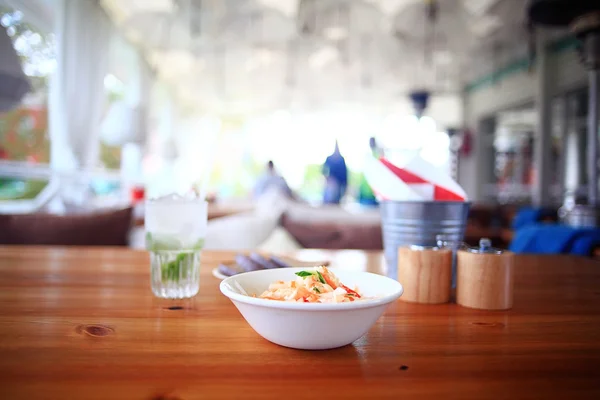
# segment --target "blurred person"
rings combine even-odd
[[[258,179],[254,189],[254,197],[258,198],[272,189],[276,189],[287,197],[291,198],[295,197],[292,191],[283,177],[276,172],[273,161],[268,161],[267,166],[265,171]]]
[[[379,158],[383,155],[383,151],[382,150],[378,145],[375,137],[370,137],[369,142],[369,146],[372,154],[375,158]]]
[[[329,176],[325,177],[325,186],[323,196],[323,204],[339,204],[342,198],[341,187],[338,181]]]
[[[336,140],[333,153],[327,157],[323,166],[323,173],[326,179],[323,200],[324,204],[339,204],[346,192],[348,179],[348,170],[344,158],[341,154],[339,148],[338,141]]]

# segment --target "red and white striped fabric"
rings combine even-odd
[[[380,200],[388,200],[407,201],[411,200],[424,201],[466,201],[466,195],[463,189],[446,174],[419,157],[415,157],[406,165],[400,168],[383,157],[379,159],[369,158],[365,170],[365,176],[373,191]]]

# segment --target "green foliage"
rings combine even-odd
[[[319,200],[322,196],[325,184],[325,179],[322,170],[322,164],[313,164],[307,166],[305,169],[304,180],[303,184],[299,190],[301,196],[309,200]],[[349,170],[348,175],[348,182],[347,195],[355,197],[356,188],[360,185],[361,177],[361,173]]]
[[[300,194],[307,199],[319,199],[322,195],[323,189],[325,182],[322,171],[322,164],[313,164],[311,165],[307,165],[305,169],[304,180],[303,184],[299,190]]]
[[[45,34],[26,22],[21,12],[7,7],[0,6],[0,22],[6,29],[13,42],[16,51],[21,59],[24,71],[28,77],[34,93],[46,93],[48,89],[48,78],[55,60],[53,34]],[[47,106],[41,103],[38,107],[28,108],[21,107],[0,115],[0,142],[8,155],[9,159],[22,161],[29,160],[45,163],[49,161],[49,141],[47,135]]]
[[[124,99],[125,96],[123,92],[115,89],[109,89],[108,92],[108,98],[107,100],[109,104],[111,104]]]
[[[8,159],[18,161],[34,161],[46,164],[49,160],[49,141],[46,133],[48,124],[46,107],[38,109],[18,108],[0,115],[0,146],[8,155]]]
[[[0,22],[6,29],[8,34],[11,38],[16,51],[21,59],[24,71],[29,78],[34,92],[42,91],[46,93],[48,86],[48,78],[54,68],[56,56],[55,55],[54,34],[50,33],[46,33],[42,32],[35,27],[24,20],[22,12],[5,7],[0,7]]]
[[[100,160],[104,167],[110,170],[119,170],[121,162],[121,146],[110,146],[100,142]]]
[[[257,161],[253,158],[249,156],[243,159],[235,166],[231,165],[232,160],[218,160],[212,171],[208,184],[209,190],[218,192],[220,196],[225,197],[233,196],[234,197],[245,197],[251,192],[258,178],[264,172],[265,164]],[[201,186],[201,182],[197,181],[194,185],[197,189]],[[235,171],[231,173],[233,167]]]
[[[48,93],[48,80],[55,58],[54,34],[47,34],[40,31],[34,26],[25,21],[21,12],[7,7],[0,6],[0,22],[6,29],[22,62],[23,68],[31,83],[34,93]],[[12,160],[26,160],[29,155],[35,156],[38,162],[49,162],[49,142],[46,134],[47,130],[47,116],[46,110],[44,106],[43,115],[44,120],[31,129],[22,128],[22,122],[28,118],[26,114],[27,110],[19,109],[0,115],[0,137],[9,155]],[[100,160],[107,169],[120,169],[121,147],[110,146],[100,143]],[[124,95],[121,91],[114,89],[109,91],[108,96],[109,103],[122,99]]]
[[[0,179],[0,201],[5,200],[31,200],[37,197],[42,190],[48,185],[48,181],[44,180],[29,180],[25,181],[18,179]]]

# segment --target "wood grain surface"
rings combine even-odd
[[[509,251],[497,254],[474,253],[459,249],[457,253],[457,272],[456,303],[466,307],[488,310],[507,310],[511,308],[513,303],[514,279],[514,254]]]
[[[405,301],[426,304],[440,304],[450,302],[452,279],[452,250],[442,250],[426,249],[418,250],[411,247],[400,247],[398,250],[398,279],[402,284],[405,290],[400,300]]]
[[[0,398],[5,399],[276,399],[318,398],[371,399],[600,399],[600,263],[589,259],[569,257],[516,256],[514,302],[512,310],[492,312],[469,309],[454,304],[428,305],[395,302],[367,335],[348,347],[327,351],[303,351],[287,349],[265,341],[250,328],[232,304],[218,290],[219,281],[209,273],[218,262],[231,259],[234,253],[206,252],[199,296],[187,301],[164,301],[153,297],[149,285],[148,254],[125,249],[87,248],[0,247]],[[300,259],[330,259],[335,267],[380,272],[383,264],[381,254],[356,251],[325,252],[310,250],[289,254]]]

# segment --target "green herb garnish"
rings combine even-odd
[[[324,278],[321,273],[317,271],[317,273],[319,280],[322,284],[326,284],[326,282]]]
[[[317,292],[317,293],[321,293],[321,292],[317,287],[313,287],[313,290]]]
[[[294,274],[296,275],[305,278],[305,277],[317,275],[319,281],[323,284],[326,284],[326,282],[324,278],[320,272],[316,271],[312,272],[306,271],[301,271]]]

